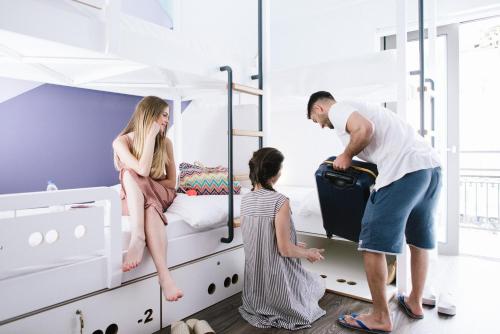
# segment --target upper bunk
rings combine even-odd
[[[222,47],[202,34],[198,36],[187,28],[181,29],[159,23],[137,15],[141,7],[170,3],[181,3],[174,1],[143,1],[139,4],[128,0],[68,0],[62,1],[40,0],[20,0],[16,1],[0,1],[0,76],[18,79],[35,81],[142,96],[154,94],[165,98],[189,100],[215,91],[224,92],[226,85],[226,75],[220,72],[220,66],[228,65],[233,68],[236,82],[251,85],[250,77],[257,72],[256,61],[257,43],[253,43],[255,50],[229,45]],[[184,11],[192,11],[194,5],[190,1],[182,3]],[[257,11],[255,10],[255,26],[257,26]],[[240,29],[253,31],[248,26]],[[233,30],[238,30],[238,26],[233,25]]]
[[[377,52],[367,53],[355,56],[334,59],[329,61],[279,70],[272,72],[271,84],[273,88],[273,93],[276,98],[303,103],[309,96],[311,92],[323,90],[335,92],[335,96],[341,99],[362,99],[375,103],[379,102],[396,101],[397,97],[398,78],[397,50],[387,50]]]

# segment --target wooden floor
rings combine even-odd
[[[472,257],[447,257],[441,256],[432,264],[432,273],[429,278],[436,291],[447,291],[453,293],[457,307],[457,315],[453,317],[439,316],[436,309],[426,308],[424,320],[412,320],[399,310],[397,303],[393,299],[390,304],[394,327],[393,333],[409,334],[476,333],[500,333],[500,304],[500,262],[491,261]],[[241,304],[241,294],[238,294],[189,317],[207,320],[217,333],[243,334],[250,333],[254,334],[269,333],[291,333],[291,331],[274,329],[258,329],[251,326],[242,319],[238,312],[238,308]],[[320,306],[327,311],[327,315],[316,321],[310,329],[292,332],[297,333],[320,334],[357,333],[338,326],[336,322],[337,317],[341,314],[353,311],[362,312],[369,310],[370,304],[327,292],[320,302]],[[169,327],[158,333],[170,333]]]

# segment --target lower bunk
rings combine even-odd
[[[184,296],[179,302],[171,303],[163,300],[154,264],[146,249],[143,261],[139,267],[127,273],[121,271],[122,258],[126,250],[130,236],[127,218],[121,217],[119,195],[108,187],[33,193],[0,195],[0,333],[118,333],[147,333],[152,333],[173,322],[196,312],[241,291],[244,261],[240,229],[235,230],[233,242],[228,244],[221,243],[221,238],[227,236],[226,219],[207,221],[206,217],[198,222],[200,226],[188,224],[185,218],[177,214],[166,212],[169,224],[165,229],[168,238],[167,263],[179,288],[184,291]],[[188,208],[192,219],[197,214]],[[224,200],[221,196],[215,200],[220,203]],[[210,201],[208,197],[204,200],[200,198],[195,201]],[[186,203],[181,196],[179,204]],[[211,202],[210,207],[218,206]],[[204,206],[197,202],[196,207]]]
[[[176,302],[169,302],[165,301],[160,290],[157,275],[153,274],[127,282],[116,288],[107,290],[99,291],[83,296],[26,315],[19,319],[0,326],[0,333],[10,334],[41,333],[63,333],[74,334],[85,333],[98,334],[125,333],[136,334],[140,333],[149,334],[168,326],[172,323],[208,307],[241,291],[243,281],[244,259],[243,248],[240,246],[190,263],[171,268],[171,272],[173,277],[184,292],[184,297]]]
[[[310,247],[325,249],[324,260],[313,263],[302,261],[303,266],[312,272],[322,275],[325,279],[327,291],[372,303],[370,290],[366,278],[362,254],[358,249],[358,244],[335,236],[330,239],[326,237],[316,188],[312,187],[288,186],[281,186],[278,190],[289,198],[292,212],[292,217],[298,236],[298,241],[306,243]],[[391,299],[397,293],[396,278],[396,255],[387,255],[388,277],[386,289],[387,299]]]

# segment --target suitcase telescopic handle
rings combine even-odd
[[[377,174],[370,170],[369,169],[357,166],[352,166],[349,168],[352,168],[359,171],[364,172],[370,175],[375,179],[377,178]],[[333,161],[331,160],[327,160],[323,163],[333,165]]]
[[[332,182],[334,185],[340,188],[345,188],[353,185],[357,182],[356,181],[355,177],[338,172],[332,171],[328,171],[324,173],[325,177],[325,178]]]

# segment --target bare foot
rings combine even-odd
[[[376,317],[372,314],[360,314],[354,318],[349,315],[344,316],[344,321],[348,324],[355,327],[360,327],[359,323],[355,322],[358,320],[362,322],[367,327],[372,330],[379,330],[388,332],[392,331],[392,324],[391,320],[389,316],[382,318]]]
[[[416,300],[410,295],[410,297],[405,297],[405,299],[404,300],[407,305],[412,313],[419,316],[423,316],[424,314],[423,308],[421,303]]]
[[[137,267],[142,260],[143,255],[146,244],[144,238],[137,237],[133,237],[130,242],[129,247],[122,266],[122,272],[126,272]]]
[[[176,301],[181,298],[183,297],[183,292],[179,289],[177,287],[175,283],[171,278],[167,278],[167,279],[160,280],[160,283],[163,293],[164,296],[167,301]]]

